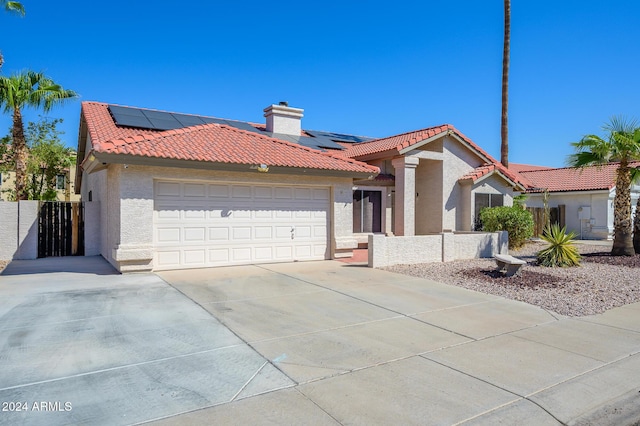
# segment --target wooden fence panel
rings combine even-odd
[[[42,202],[40,206],[38,226],[38,257],[67,256],[84,255],[84,225],[83,204],[80,202]]]

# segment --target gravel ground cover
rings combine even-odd
[[[496,272],[496,265],[494,259],[479,259],[427,264],[399,265],[383,268],[389,271],[424,278],[528,303],[539,306],[547,310],[566,316],[581,316],[597,314],[612,308],[640,301],[640,255],[629,257],[618,257],[610,256],[611,244],[576,243],[582,258],[581,267],[565,268],[550,268],[536,265],[536,253],[547,245],[542,242],[536,241],[527,243],[524,247],[518,250],[511,250],[510,254],[528,262],[522,268],[520,276],[506,277]]]
[[[7,261],[0,260],[0,272],[2,272],[9,262]]]

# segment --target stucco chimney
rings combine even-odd
[[[289,107],[287,102],[281,102],[277,105],[272,105],[264,109],[264,115],[266,118],[266,132],[291,135],[297,136],[301,136],[301,120],[304,110],[302,109]]]

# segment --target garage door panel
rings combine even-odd
[[[229,198],[230,191],[229,186],[230,185],[219,185],[212,184],[208,185],[208,191],[209,197],[216,198]]]
[[[232,187],[232,197],[235,198],[251,198],[252,196],[252,190],[251,186],[244,186],[236,185]]]
[[[237,247],[231,249],[232,257],[232,262],[250,262],[252,259],[252,249],[248,247]]]
[[[181,229],[178,227],[174,228],[159,228],[157,231],[157,241],[160,243],[180,243],[180,235]]]
[[[180,184],[175,182],[158,182],[156,185],[156,196],[161,197],[180,197],[181,193],[180,188]]]
[[[326,239],[327,234],[326,230],[327,232],[326,226],[314,226],[313,229],[313,234],[315,238],[319,238]]]
[[[287,260],[292,258],[293,256],[293,248],[290,246],[276,246],[275,251],[275,259],[278,260]]]
[[[251,227],[246,226],[248,227],[234,227],[232,230],[232,238],[235,240],[251,240]]]
[[[311,236],[311,227],[309,226],[296,226],[295,229],[295,237],[296,239],[303,238],[310,238]]]
[[[275,187],[274,190],[275,198],[279,200],[289,200],[293,198],[293,188],[289,187]]]
[[[326,258],[328,242],[328,215],[330,190],[322,188],[278,186],[276,187],[194,182],[168,182],[158,181],[155,186],[154,219],[156,250],[155,269],[170,269],[243,264],[275,261],[318,260]]]
[[[180,219],[180,212],[181,214],[179,207],[175,206],[176,207],[166,207],[161,210],[158,210],[157,215],[158,220],[162,221],[163,220],[173,220]]]
[[[202,248],[203,249],[188,249],[183,251],[184,255],[184,264],[191,266],[204,266],[205,264],[206,249]]]
[[[272,188],[268,187],[255,187],[254,194],[256,199],[269,199],[273,198],[273,193]]]
[[[173,250],[171,251],[157,251],[156,255],[158,261],[158,265],[162,267],[179,267],[181,262],[180,261],[180,250]]]
[[[244,219],[251,219],[251,215],[252,211],[245,207],[243,208],[239,208],[233,209],[231,215],[228,217],[233,217],[231,218],[241,220]]]
[[[298,245],[294,247],[296,257],[303,258],[311,258],[313,250],[312,249],[312,245],[308,244],[310,245]]]
[[[275,229],[275,238],[278,239],[291,239],[291,226],[276,226]]]
[[[198,207],[196,206],[184,211],[183,210],[184,214],[183,216],[185,220],[202,220],[206,218],[206,209],[203,207]]]
[[[254,235],[256,239],[272,239],[273,237],[273,227],[271,226],[258,226],[254,227]]]
[[[184,197],[199,198],[204,198],[206,195],[206,184],[199,184],[185,183],[183,189]]]
[[[329,201],[329,190],[325,188],[314,188],[313,191],[313,199],[316,200]]]
[[[209,228],[209,241],[215,242],[216,241],[228,241],[229,239],[229,228],[225,227],[216,227],[214,228]]]
[[[203,226],[202,228],[184,228],[184,241],[188,243],[189,242],[206,242],[206,230]]]
[[[230,260],[230,250],[227,248],[218,248],[216,249],[209,249],[208,254],[209,262],[212,264],[228,264]]]
[[[254,250],[255,260],[260,261],[267,261],[273,259],[273,248],[269,246],[270,247],[256,247]]]

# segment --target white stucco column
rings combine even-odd
[[[396,190],[395,197],[395,235],[400,236],[411,236],[415,235],[415,198],[416,194],[415,185],[415,176],[416,168],[419,163],[419,158],[413,157],[405,157],[392,160],[392,164],[395,169],[395,186]]]

